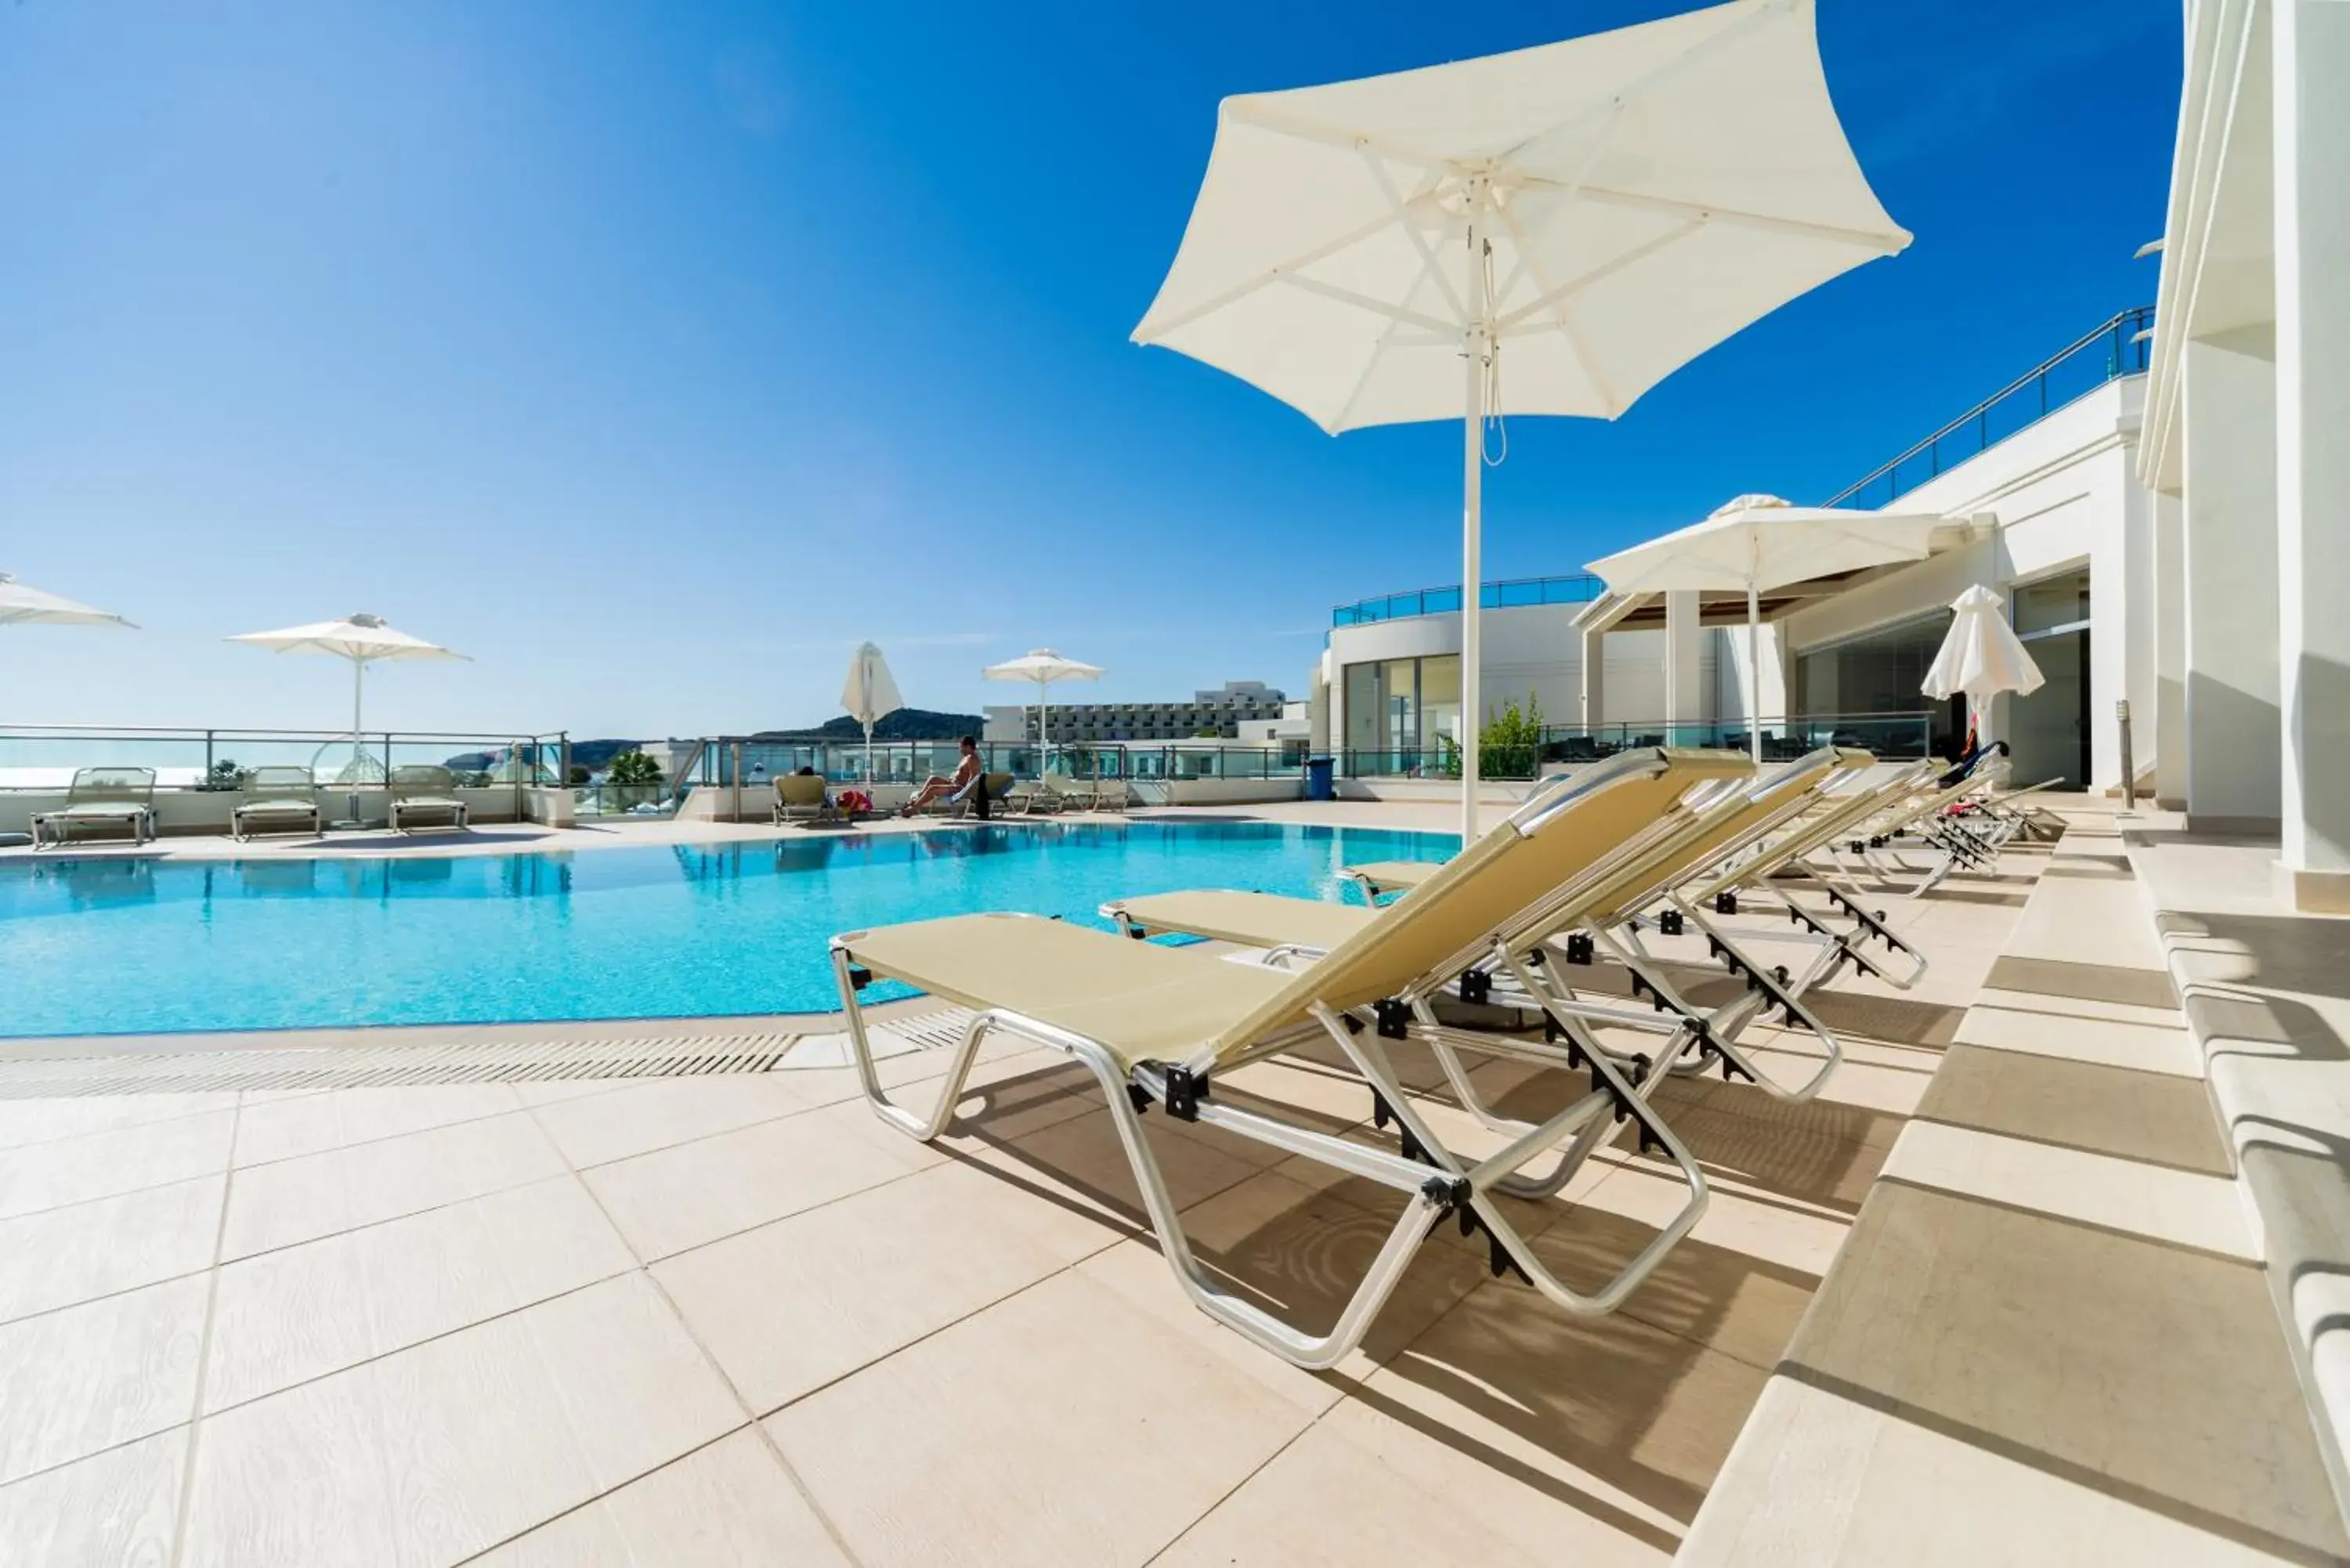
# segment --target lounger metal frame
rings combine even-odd
[[[1619,1305],[1703,1216],[1708,1183],[1698,1162],[1648,1102],[1643,1074],[1620,1068],[1569,1011],[1559,1010],[1578,1065],[1590,1071],[1592,1088],[1540,1123],[1482,1117],[1513,1136],[1503,1148],[1482,1160],[1465,1160],[1447,1148],[1404,1090],[1382,1041],[1396,1037],[1425,1040],[1452,1078],[1466,1080],[1451,1047],[1562,1064],[1567,1051],[1431,1025],[1427,1005],[1476,961],[1505,963],[1523,985],[1532,981],[1495,932],[1482,933],[1399,992],[1372,1027],[1316,1002],[1306,1009],[1312,1026],[1295,1026],[1221,1061],[1201,1054],[1182,1064],[1140,1063],[1128,1070],[1107,1044],[1004,1008],[978,1010],[955,1047],[935,1104],[926,1115],[895,1104],[879,1082],[861,1008],[855,932],[833,939],[832,958],[861,1085],[869,1106],[891,1127],[929,1142],[951,1122],[982,1043],[998,1033],[1060,1053],[1086,1065],[1100,1085],[1160,1246],[1182,1289],[1201,1310],[1265,1349],[1309,1370],[1333,1367],[1358,1344],[1424,1240],[1446,1218],[1487,1233],[1496,1273],[1511,1268],[1551,1303],[1576,1315],[1602,1314]],[[1405,1207],[1336,1322],[1325,1334],[1309,1334],[1223,1287],[1192,1254],[1140,1118],[1154,1103],[1181,1119],[1203,1123],[1408,1194]],[[1644,1147],[1660,1151],[1689,1189],[1683,1206],[1605,1286],[1589,1293],[1575,1291],[1549,1271],[1496,1202],[1496,1197],[1553,1195],[1628,1119]],[[1398,1122],[1406,1152],[1394,1155],[1261,1112],[1217,1103],[1204,1085],[1208,1074],[1285,1053],[1315,1037],[1328,1039],[1362,1078],[1381,1115]],[[1586,795],[1639,775],[1641,755],[1625,754],[1624,766],[1597,769],[1528,802],[1501,831],[1540,833]],[[1617,877],[1687,825],[1686,815],[1669,813],[1631,836],[1586,872],[1586,877]],[[1559,1164],[1544,1177],[1523,1177],[1521,1168],[1555,1149]]]

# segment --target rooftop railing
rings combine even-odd
[[[2154,307],[2147,306],[2123,311],[1888,462],[1828,499],[1825,505],[1877,508],[2036,422],[2073,400],[2113,380],[2148,369]]]
[[[1587,573],[1561,576],[1503,580],[1483,584],[1479,601],[1482,609],[1503,609],[1592,601],[1605,592],[1602,581]],[[1334,607],[1333,626],[1342,628],[1430,615],[1459,612],[1461,607],[1461,590],[1459,584],[1383,596]]]

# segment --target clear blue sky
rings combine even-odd
[[[142,632],[0,631],[0,720],[331,726],[348,701],[342,667],[226,646],[221,636],[369,609],[479,661],[390,670],[372,687],[371,722],[658,736],[816,722],[832,714],[850,644],[881,640],[913,704],[956,709],[1016,697],[976,670],[1040,643],[1107,666],[1102,697],[1163,697],[1242,677],[1302,689],[1333,602],[1457,578],[1458,429],[1426,425],[1330,437],[1255,390],[1181,358],[1127,342],[1180,239],[1222,98],[1549,41],[1685,8],[1654,0],[1450,7],[1357,0],[1198,0],[1183,6],[706,4],[15,0],[0,27],[0,569],[140,620]],[[2135,247],[2159,234],[2179,69],[2178,7],[2153,0],[1821,1],[1827,77],[1864,168],[1916,244],[1792,305],[1671,378],[1617,423],[1521,420],[1486,494],[1489,576],[1563,572],[1749,490],[1819,500],[2155,286]]]

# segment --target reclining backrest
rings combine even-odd
[[[794,774],[783,776],[775,781],[778,803],[788,807],[811,807],[823,805],[826,793],[826,782],[821,776]]]
[[[68,787],[68,806],[98,804],[120,804],[151,805],[156,778],[154,770],[142,767],[104,766],[78,769]]]
[[[456,787],[454,774],[447,767],[434,764],[401,764],[391,769],[389,784],[392,794],[397,796],[432,795],[451,795]]]
[[[247,798],[308,798],[315,791],[315,777],[310,768],[291,764],[255,766],[247,775],[242,791]]]
[[[1692,791],[1750,776],[1752,764],[1742,755],[1721,752],[1638,748],[1584,771],[1562,786],[1541,792],[1504,825],[1481,836],[1427,881],[1323,957],[1214,1044],[1217,1054],[1236,1050],[1302,1018],[1316,1002],[1337,1012],[1400,994],[1450,960],[1499,932],[1561,887],[1606,871],[1684,824]]]
[[[1866,753],[1842,751],[1826,746],[1772,769],[1750,785],[1729,792],[1697,812],[1688,828],[1669,843],[1573,898],[1574,909],[1552,915],[1554,922],[1567,915],[1610,923],[1640,912],[1672,885],[1751,842],[1755,835],[1804,809],[1831,778],[1875,761]]]

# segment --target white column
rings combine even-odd
[[[2272,125],[2276,328],[2276,520],[2280,595],[2277,622],[2282,723],[2282,867],[2289,893],[2302,909],[2350,911],[2350,5],[2341,0],[2274,0]]]
[[[2183,503],[2178,495],[2157,493],[2150,497],[2154,526],[2155,700],[2151,716],[2137,721],[2137,732],[2148,738],[2137,744],[2152,746],[2156,765],[2155,791],[2158,805],[2164,810],[2184,810],[2186,795],[2185,679],[2186,675]]]
[[[1694,590],[1671,591],[1663,595],[1666,612],[1665,663],[1665,719],[1673,724],[1699,725],[1706,722],[1708,702],[1701,679],[1703,642],[1700,596]]]
[[[1588,730],[1596,730],[1605,723],[1606,626],[1583,628],[1581,635],[1582,725]]]
[[[2190,826],[2206,831],[2260,831],[2274,826],[2280,813],[2279,667],[2274,629],[2279,601],[2276,519],[2276,376],[2271,331],[2263,327],[2239,329],[2184,344],[2183,372],[2186,795]]]

